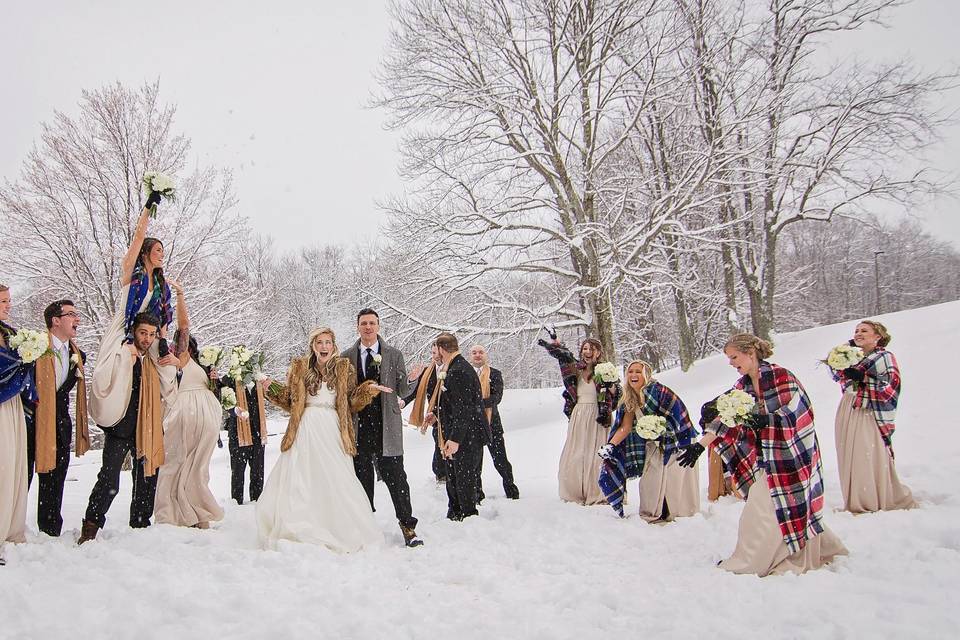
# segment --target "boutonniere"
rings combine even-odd
[[[447,376],[446,370],[442,370],[437,373],[438,381],[441,386],[441,391],[446,393],[447,389],[445,385],[444,382]]]
[[[378,353],[373,355],[373,363],[377,366],[381,365],[382,359],[382,355]]]
[[[70,362],[75,368],[75,376],[79,379],[83,379],[84,376],[83,371],[83,364],[78,353],[73,353],[70,358]]]

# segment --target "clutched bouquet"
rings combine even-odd
[[[750,415],[756,403],[754,397],[745,391],[739,389],[735,389],[720,396],[715,403],[719,418],[724,425],[731,427],[742,424],[745,418]]]
[[[20,329],[12,336],[8,340],[9,347],[17,352],[19,357],[26,365],[34,362],[47,353],[51,351],[49,345],[50,338],[46,332],[42,332],[29,329]]]
[[[844,343],[831,349],[826,358],[820,362],[827,364],[832,370],[839,371],[855,365],[863,358],[863,350],[859,347],[848,343]]]
[[[227,412],[232,412],[240,418],[245,419],[249,417],[249,413],[238,408],[236,392],[232,389],[228,387],[223,387],[220,392],[220,401],[222,409]]]
[[[593,376],[594,382],[601,385],[599,401],[604,402],[606,398],[607,387],[612,384],[619,383],[620,379],[619,369],[611,362],[603,362],[595,365]]]
[[[662,416],[652,415],[644,415],[636,418],[634,426],[635,432],[642,438],[646,440],[657,440],[666,432],[667,424],[666,418]]]
[[[176,188],[174,180],[169,176],[160,172],[154,171],[148,171],[144,173],[143,182],[148,202],[153,193],[158,193],[163,197],[171,201],[175,201],[176,197]],[[150,204],[151,217],[156,217],[157,208],[157,204]]]

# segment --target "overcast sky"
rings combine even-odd
[[[353,0],[342,2],[273,0],[220,2],[175,0],[148,4],[116,1],[0,0],[0,53],[5,65],[0,91],[3,134],[0,149],[0,178],[13,180],[38,133],[40,123],[51,119],[55,109],[75,113],[81,90],[119,81],[131,87],[160,77],[162,99],[178,105],[177,128],[192,140],[195,161],[234,169],[240,213],[248,217],[256,230],[273,235],[282,249],[321,242],[351,242],[375,235],[381,216],[374,202],[403,189],[396,170],[398,136],[383,129],[384,113],[363,107],[376,87],[373,76],[384,48],[389,27],[385,0]],[[850,47],[860,58],[912,57],[919,65],[932,70],[958,63],[959,0],[918,0],[892,15],[892,29],[858,34]],[[946,198],[919,211],[931,230],[960,246],[960,204]],[[931,152],[930,160],[944,170],[960,175],[960,126],[945,131],[944,143]],[[959,100],[956,90],[943,106],[951,110]]]

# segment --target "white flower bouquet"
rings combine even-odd
[[[821,361],[828,365],[831,369],[838,371],[852,366],[858,363],[863,357],[863,351],[860,347],[852,346],[846,342],[831,349],[826,358]]]
[[[237,407],[237,397],[235,391],[230,388],[226,387],[221,389],[220,396],[221,407],[226,411],[231,411]]]
[[[50,350],[49,345],[49,337],[47,333],[28,329],[19,329],[17,333],[9,338],[8,343],[11,349],[16,350],[21,360],[26,364],[33,363]]]
[[[756,403],[755,399],[748,393],[739,389],[735,389],[722,395],[717,399],[716,406],[720,420],[724,424],[731,427],[741,423],[745,417],[749,415]]]
[[[667,424],[666,418],[662,416],[648,415],[639,416],[635,421],[634,429],[639,436],[646,440],[657,440],[666,432]]]
[[[148,171],[144,173],[143,182],[148,200],[155,191],[171,201],[175,201],[176,186],[172,178],[165,174],[154,171]],[[151,205],[151,216],[156,217],[156,204]]]
[[[609,362],[604,362],[596,365],[594,369],[594,381],[598,383],[616,383],[620,382],[619,369],[613,364]]]

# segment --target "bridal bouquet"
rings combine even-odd
[[[173,179],[165,174],[154,171],[148,171],[144,173],[143,182],[148,200],[152,193],[156,192],[160,194],[171,201],[175,200],[175,194],[176,188]],[[151,205],[151,217],[156,217],[156,205]]]
[[[826,363],[832,369],[838,371],[856,365],[863,357],[863,350],[858,347],[849,345],[849,343],[844,343],[831,349],[826,358],[820,362]]]
[[[20,358],[26,365],[34,362],[49,351],[49,337],[47,333],[28,329],[19,329],[17,333],[9,338],[8,343],[10,348],[17,351]]]
[[[662,416],[649,415],[640,416],[635,420],[634,429],[640,437],[646,440],[656,440],[666,432],[667,420]]]
[[[199,353],[199,364],[210,369],[217,369],[223,357],[224,351],[223,347],[219,346],[208,346],[201,349]],[[210,380],[208,384],[211,391],[216,391],[217,384],[214,380]]]
[[[743,418],[750,414],[756,402],[753,396],[740,389],[735,389],[722,395],[717,399],[716,406],[720,420],[725,425],[732,427],[742,422]]]

